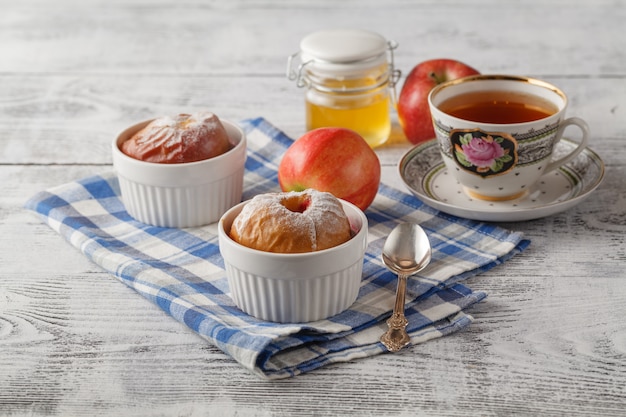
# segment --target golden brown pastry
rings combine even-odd
[[[215,114],[208,112],[200,112],[193,114],[180,114],[174,117],[165,116],[155,119],[120,146],[122,152],[129,156],[142,161],[169,164],[194,162],[215,157],[224,153],[232,148],[227,132],[219,119]]]
[[[317,251],[337,246],[349,240],[352,236],[350,224],[340,201],[330,193],[309,189],[301,192],[271,193],[256,196],[248,202],[233,222],[230,232],[231,238],[242,245],[255,249],[269,252],[286,253],[299,253]]]

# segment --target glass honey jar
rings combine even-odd
[[[381,145],[388,139],[391,129],[390,106],[391,97],[395,98],[395,85],[400,76],[400,72],[394,69],[393,52],[397,45],[376,33],[364,30],[342,29],[315,32],[303,38],[300,43],[300,51],[290,56],[287,65],[287,77],[296,83],[298,87],[306,88],[305,99],[306,126],[307,130],[323,127],[342,127],[352,129],[361,135],[373,149]]]

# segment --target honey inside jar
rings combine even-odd
[[[347,128],[358,132],[372,148],[379,146],[386,142],[391,130],[391,123],[389,114],[390,102],[387,82],[382,85],[375,86],[363,91],[352,92],[353,88],[344,93],[339,89],[327,92],[322,92],[311,88],[306,95],[305,106],[307,130],[330,126],[337,126]]]

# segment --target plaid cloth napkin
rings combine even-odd
[[[264,378],[275,379],[290,377],[333,363],[348,361],[387,352],[379,340],[393,307],[397,278],[383,266],[380,256],[385,238],[396,224],[407,221],[419,223],[427,232],[433,247],[432,263],[419,275],[409,280],[406,316],[412,345],[452,333],[469,325],[473,318],[463,311],[486,296],[483,292],[475,292],[458,282],[494,267],[524,249],[530,243],[523,236],[492,225],[458,218],[437,212],[410,195],[382,184],[374,202],[366,212],[369,223],[368,249],[365,257],[362,283],[358,299],[348,310],[329,319],[311,323],[279,324],[258,320],[240,311],[232,302],[218,245],[216,225],[185,229],[158,228],[137,222],[127,214],[119,197],[119,187],[115,174],[111,172],[59,186],[37,194],[26,203],[27,208],[39,214],[47,224],[94,262],[228,354],[246,368]],[[244,181],[244,200],[260,193],[280,191],[277,182],[277,166],[291,139],[264,119],[258,118],[241,122],[248,136],[248,156]]]

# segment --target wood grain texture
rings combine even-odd
[[[623,1],[420,1],[289,1],[55,0],[0,1],[0,305],[0,415],[19,416],[481,416],[626,416],[626,145],[626,42],[623,35],[626,7]],[[209,107],[231,121],[263,116],[294,138],[304,133],[303,93],[284,77],[287,56],[296,51],[301,37],[317,29],[340,26],[371,28],[399,42],[395,64],[406,74],[418,61],[438,57],[455,57],[489,73],[513,73],[540,77],[558,85],[570,96],[569,114],[585,118],[592,128],[591,146],[606,162],[606,180],[591,197],[571,210],[533,221],[502,224],[529,236],[532,246],[512,260],[468,281],[470,288],[487,292],[489,297],[469,311],[477,320],[464,332],[388,355],[332,366],[288,380],[269,382],[256,378],[220,351],[90,262],[22,206],[37,191],[111,169],[110,144],[115,134],[130,124],[161,114]],[[385,182],[404,190],[395,165],[409,147],[396,124],[392,143],[378,150]]]

